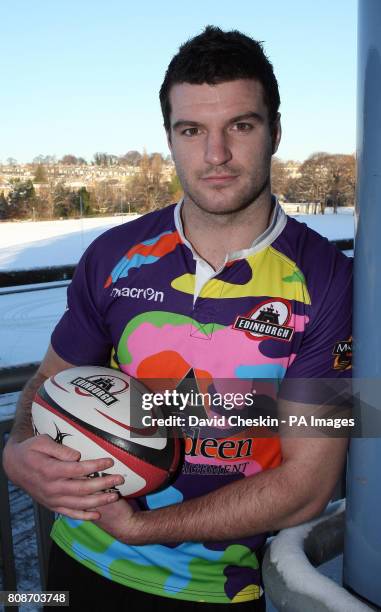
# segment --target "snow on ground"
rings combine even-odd
[[[26,363],[41,361],[49,342],[51,333],[65,309],[66,303],[66,286],[55,289],[5,295],[0,295],[0,368]]]
[[[0,222],[0,271],[21,270],[77,263],[80,257],[89,244],[100,234],[112,227],[136,218],[140,215],[125,215],[121,216],[37,222]]]
[[[37,222],[0,222],[0,271],[20,270],[77,263],[84,250],[100,234],[112,227],[136,218],[138,215],[100,218],[88,218],[73,220]],[[331,240],[353,238],[354,234],[353,214],[295,215],[298,221],[303,222]]]
[[[330,240],[334,240],[349,239],[354,237],[354,219],[353,214],[328,214],[322,215],[292,215],[300,222],[306,223],[309,227],[313,229]]]
[[[341,578],[338,582],[328,579],[329,572],[335,574],[341,563],[341,558],[337,559],[335,564],[325,568],[324,574],[317,572],[315,567],[308,561],[304,549],[304,543],[317,525],[328,525],[329,518],[344,514],[345,508],[345,501],[341,500],[328,505],[326,509],[320,516],[309,521],[291,528],[281,530],[272,541],[270,551],[270,565],[274,566],[283,590],[279,593],[284,601],[286,609],[290,609],[291,599],[297,602],[296,609],[300,611],[302,600],[312,610],[329,610],[333,608],[338,612],[364,612],[370,608],[361,602],[341,586]]]

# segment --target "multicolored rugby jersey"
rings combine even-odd
[[[172,379],[180,382],[191,373],[200,385],[217,380],[234,380],[304,378],[334,378],[348,375],[349,359],[338,350],[351,335],[351,262],[325,239],[295,220],[287,217],[276,202],[270,226],[247,250],[230,254],[220,270],[215,271],[195,253],[183,235],[179,203],[110,230],[94,241],[82,258],[68,291],[68,308],[52,335],[52,346],[61,357],[74,365],[106,365],[114,352],[116,367],[139,379]],[[221,603],[238,603],[261,597],[260,557],[266,534],[233,540],[132,546],[117,541],[92,523],[58,516],[52,531],[54,541],[71,556],[100,574],[130,587],[157,595],[186,600]],[[200,427],[187,433],[184,464],[175,481],[164,490],[138,499],[141,509],[156,509],[208,493],[224,485],[275,467],[281,463],[281,445],[278,436],[270,437],[265,429],[262,437],[250,430],[236,431],[222,438],[209,437],[206,443]]]

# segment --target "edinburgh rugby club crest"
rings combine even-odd
[[[289,302],[280,298],[267,300],[256,306],[251,312],[244,316],[238,316],[234,323],[233,328],[246,333],[247,337],[254,340],[272,339],[289,342],[292,338],[294,330],[288,324],[291,318],[291,307]]]

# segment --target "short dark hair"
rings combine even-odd
[[[160,100],[165,129],[169,132],[170,128],[170,117],[171,109],[169,99],[170,90],[173,85],[181,83],[200,84],[206,83],[212,85],[238,79],[256,79],[263,85],[265,102],[268,109],[270,124],[275,123],[280,103],[278,84],[271,63],[264,52],[262,44],[236,30],[224,31],[217,27],[208,25],[202,33],[190,39],[179,48],[179,52],[173,57],[166,72],[165,77],[160,89]]]

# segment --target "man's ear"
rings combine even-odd
[[[166,134],[168,147],[170,151],[170,152],[172,156],[172,148],[171,135],[170,130],[166,130]]]
[[[280,113],[278,111],[276,118],[272,127],[272,154],[275,154],[277,152],[281,138],[282,132],[280,119],[281,117]]]

